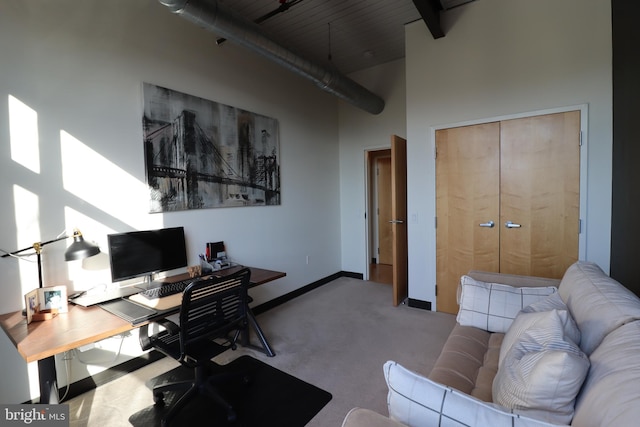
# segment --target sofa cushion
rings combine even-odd
[[[487,402],[492,402],[492,383],[498,368],[498,358],[502,341],[504,335],[499,333],[492,333],[473,327],[456,325],[450,334],[434,366],[429,375],[429,379],[454,388]]]
[[[573,417],[575,400],[589,369],[589,360],[574,342],[564,337],[564,325],[568,312],[553,310],[548,312],[526,313],[518,317],[535,320],[528,322],[529,327],[518,335],[501,362],[493,384],[493,392],[494,402],[530,416],[543,419],[550,422],[568,424]]]
[[[567,309],[558,309],[546,310],[548,305],[537,306],[534,304],[527,307],[519,313],[506,333],[501,346],[499,356],[499,365],[502,363],[507,353],[514,343],[518,341],[521,334],[527,330],[534,327],[538,324],[548,323],[549,312],[554,311],[560,320],[562,328],[561,332],[565,338],[570,340],[577,345],[580,340],[580,332]],[[542,311],[531,311],[539,308],[546,308]],[[558,300],[557,294],[554,294]],[[564,305],[561,300],[560,304]]]
[[[559,294],[567,305],[582,334],[580,346],[588,356],[597,348],[606,335],[618,327],[629,322],[640,319],[640,299],[619,283],[605,274],[594,262],[578,261],[568,268],[559,287]]]
[[[640,321],[635,321],[622,326],[606,336],[599,347],[590,356],[591,365],[589,373],[576,402],[575,413],[572,425],[582,427],[631,426],[640,424]]]
[[[473,326],[491,332],[505,333],[513,320],[521,309],[557,291],[556,287],[515,287],[503,284],[482,282],[464,274],[461,279],[460,306],[457,318],[458,323],[464,326]]]
[[[343,421],[342,427],[403,427],[403,424],[370,410],[356,407],[350,410]]]
[[[384,364],[384,374],[389,388],[388,399],[389,417],[410,427],[441,426],[452,426],[530,427],[555,425],[542,421],[512,413],[507,409],[491,403],[483,402],[466,394],[428,379],[403,367],[395,362],[389,361]]]

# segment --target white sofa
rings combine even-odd
[[[458,321],[432,371],[426,375],[406,369],[400,360],[387,362],[383,367],[388,386],[388,417],[366,409],[355,408],[344,418],[343,427],[454,426],[534,426],[567,425],[582,427],[640,425],[640,299],[620,284],[606,275],[595,263],[577,262],[567,270],[561,282],[548,279],[477,272],[471,272],[462,279],[461,310]],[[523,286],[528,299],[521,304],[524,310],[510,308],[511,314],[505,315],[503,308],[498,314],[477,303],[488,295],[494,308],[504,302],[496,290],[503,290],[498,283],[511,286],[507,293]],[[549,287],[557,286],[557,295],[550,291],[532,293],[552,293],[551,296],[531,296],[529,289]],[[528,306],[532,299],[538,301]]]

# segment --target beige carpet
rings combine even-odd
[[[339,427],[346,413],[355,406],[365,407],[386,414],[386,386],[382,372],[382,364],[388,360],[395,360],[411,369],[425,374],[429,372],[455,322],[454,315],[431,312],[406,306],[392,307],[391,289],[388,285],[348,278],[340,278],[257,317],[276,354],[272,359],[252,349],[240,348],[236,351],[228,351],[214,359],[217,363],[226,363],[243,354],[248,354],[331,393],[334,397],[307,426],[314,427]],[[91,391],[69,400],[71,426],[129,426],[128,416],[154,403],[151,394],[144,384],[146,380],[177,366],[175,361],[166,358]]]

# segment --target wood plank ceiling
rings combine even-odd
[[[224,5],[233,10],[240,16],[251,21],[258,22],[264,33],[274,40],[305,58],[345,74],[402,58],[405,54],[404,25],[420,19],[424,20],[434,38],[443,37],[444,33],[440,26],[440,12],[474,0],[224,0]],[[219,43],[222,47],[225,42],[219,39]]]

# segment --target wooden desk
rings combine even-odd
[[[70,304],[68,313],[62,313],[50,320],[27,324],[26,319],[20,311],[0,315],[0,325],[25,361],[30,362],[38,361],[38,367],[40,379],[40,403],[57,403],[57,391],[55,361],[54,355],[140,327],[143,324],[134,326],[128,322],[96,306],[88,307],[77,306]],[[286,276],[287,273],[250,267],[251,273],[251,288],[277,279]],[[271,352],[270,348],[252,313],[250,320],[266,351]],[[216,272],[216,274],[230,274],[243,267],[234,267]],[[184,280],[184,275],[174,276],[176,280]]]
[[[96,306],[89,307],[75,306],[70,304],[68,313],[62,313],[50,320],[45,321],[33,322],[27,325],[26,320],[21,311],[0,315],[0,321],[2,328],[13,343],[22,357],[28,362],[36,361],[91,343],[134,329],[135,327],[128,322]]]
[[[249,268],[251,271],[250,288],[275,280],[286,276],[286,273],[282,272],[238,265],[226,269],[215,271],[210,274],[217,276],[225,276],[236,272],[244,268]],[[189,278],[187,272],[179,275],[174,276],[164,279],[168,282],[174,282],[183,281]],[[203,276],[208,276],[209,274]]]

